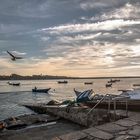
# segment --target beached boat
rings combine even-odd
[[[65,80],[63,81],[58,81],[58,84],[67,84],[69,82]]]
[[[98,104],[97,108],[101,108],[108,109],[108,105],[110,101],[110,108],[113,109],[114,107],[114,102],[115,100],[117,109],[126,109],[126,103],[128,106],[128,110],[139,111],[140,105],[140,88],[135,88],[137,89],[125,90],[118,90],[121,91],[121,94],[117,95],[111,95],[111,94],[107,96],[105,95],[100,95],[96,94],[90,99],[92,100],[88,100],[84,102],[83,103],[83,104],[92,108],[93,107],[98,103],[99,103],[100,100],[102,100],[102,102],[100,102],[100,104]]]
[[[92,89],[83,91],[83,92],[78,91],[74,89],[74,91],[77,97],[76,96],[76,101],[79,102],[89,101],[91,98],[92,93],[93,95],[93,90]]]
[[[85,82],[84,84],[88,85],[89,84],[93,84],[93,82]]]
[[[39,89],[35,88],[31,90],[33,91],[31,92],[43,93],[48,93],[48,91],[52,88],[43,89]]]
[[[118,90],[122,92],[120,95],[129,96],[131,98],[129,99],[134,99],[138,100],[139,99],[140,101],[140,88],[132,88],[134,89],[126,90]]]
[[[18,83],[6,82],[10,85],[16,86],[20,86],[20,83]]]

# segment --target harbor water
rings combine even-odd
[[[16,116],[25,114],[29,114],[33,113],[32,111],[20,105],[20,104],[25,103],[46,103],[51,100],[56,100],[60,101],[60,102],[68,99],[73,100],[74,100],[76,96],[73,90],[75,88],[76,90],[83,91],[89,89],[93,89],[94,92],[100,94],[108,94],[106,93],[113,94],[119,94],[121,93],[117,90],[127,89],[131,89],[133,88],[133,84],[140,84],[140,78],[124,78],[120,79],[120,82],[113,83],[112,87],[110,87],[106,88],[105,86],[108,80],[111,80],[109,79],[67,79],[68,83],[66,84],[57,84],[58,80],[30,80],[12,81],[9,82],[20,82],[21,84],[20,86],[16,86],[8,85],[7,82],[9,81],[0,81],[0,120],[2,120],[12,116]],[[44,93],[32,93],[32,88],[36,87],[41,89],[46,88],[51,88],[51,89],[48,94]],[[84,84],[84,82],[93,82],[93,84]]]

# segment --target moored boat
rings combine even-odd
[[[140,84],[133,84],[133,86],[140,86]]]
[[[10,85],[16,86],[20,86],[20,83],[18,83],[6,82]]]
[[[92,84],[94,83],[92,82],[84,82],[85,85]]]
[[[67,84],[69,82],[65,80],[63,81],[58,81],[58,84]]]
[[[39,89],[35,88],[31,90],[33,91],[31,92],[43,93],[48,93],[48,91],[52,88],[43,89]]]
[[[120,79],[113,79],[115,80],[111,79],[107,82],[109,83],[113,83],[120,82]]]

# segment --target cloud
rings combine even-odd
[[[140,19],[140,11],[139,6],[140,8],[140,2],[133,3],[129,3],[129,2],[117,8],[114,8],[106,12],[103,11],[99,14],[95,14],[95,16],[89,17],[82,17],[79,19],[86,21],[99,21],[118,19],[123,19],[127,20],[131,19],[129,20],[136,19]]]
[[[140,24],[140,20],[137,21],[133,20],[124,20],[121,19],[117,20],[108,20],[100,22],[94,23],[77,24],[74,24],[62,25],[54,27],[46,28],[41,29],[41,31],[45,31],[50,33],[51,34],[65,34],[69,33],[84,32],[91,31],[89,32],[96,31],[104,30],[107,31],[113,30],[123,27],[125,27],[133,25],[138,25]]]
[[[101,17],[102,20],[111,19],[140,19],[140,11],[139,6],[140,8],[140,3],[130,4],[131,3],[126,3],[125,6],[122,7],[118,9],[116,9],[113,11],[109,13],[104,13]]]
[[[26,52],[13,51],[11,52],[14,53],[17,55],[26,55]]]
[[[88,0],[84,1],[84,0],[80,3],[80,7],[84,10],[100,9],[105,8],[115,7],[119,6],[119,5],[124,3],[128,1],[126,0],[123,1],[119,0],[98,0],[100,1],[96,0]]]

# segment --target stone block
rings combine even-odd
[[[128,134],[133,135],[139,137],[140,137],[140,126],[135,126],[134,125],[133,130],[129,130],[128,133]]]
[[[114,136],[111,134],[106,132],[92,127],[93,128],[90,128],[82,131],[90,135],[90,136],[94,136],[92,137],[105,140],[109,140],[113,138]]]
[[[111,123],[107,123],[107,124],[96,126],[95,128],[105,131],[112,133],[116,133],[122,131],[127,130],[127,128],[122,126],[116,125],[118,124]]]
[[[87,137],[87,134],[83,133],[84,132],[76,131],[78,132],[69,133],[65,135],[63,135],[58,137],[59,139],[57,140],[61,139],[59,140],[79,140],[83,139]]]
[[[113,123],[126,127],[131,127],[136,125],[139,124],[135,122],[127,119],[121,119],[123,120],[119,120]]]

